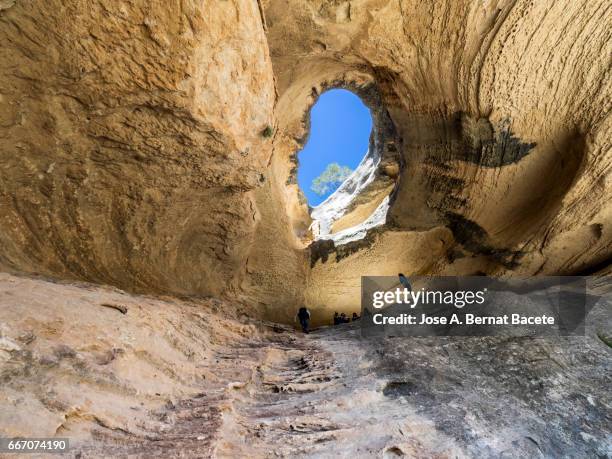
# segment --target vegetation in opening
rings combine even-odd
[[[305,147],[298,155],[299,166],[298,171],[298,183],[311,206],[317,206],[333,193],[359,164],[367,152],[372,124],[371,114],[360,98],[350,91],[342,89],[333,89],[322,94],[312,108],[310,115],[310,135]]]
[[[319,196],[323,196],[328,195],[336,189],[353,171],[348,166],[341,166],[337,163],[334,162],[329,164],[321,174],[313,180],[310,189]]]

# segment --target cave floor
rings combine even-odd
[[[590,331],[585,337],[545,339],[464,338],[362,339],[357,324],[321,328],[306,336],[287,327],[250,320],[238,311],[231,318],[219,300],[192,301],[134,295],[108,288],[77,284],[68,285],[1,274],[0,279],[0,435],[70,437],[73,447],[71,457],[556,457],[602,457],[611,456],[611,350]],[[125,314],[110,305],[128,308]]]
[[[584,338],[574,338],[559,346],[545,340],[507,339],[413,339],[361,340],[357,327],[341,326],[334,329],[323,329],[308,336],[281,333],[276,344],[267,348],[252,380],[234,394],[231,421],[236,427],[236,436],[229,435],[225,444],[231,455],[252,454],[270,457],[375,457],[436,457],[602,457],[610,454],[610,353],[600,343]],[[246,430],[248,439],[237,441]]]

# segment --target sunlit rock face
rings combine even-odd
[[[611,229],[610,7],[606,0],[529,1],[525,0],[198,0],[166,1],[0,0],[0,272],[0,287],[0,437],[68,436],[78,457],[305,457],[558,456],[609,457],[609,301],[587,325],[585,336],[552,341],[480,338],[365,341],[353,324],[302,335],[277,322],[291,322],[300,303],[310,307],[315,325],[329,322],[333,313],[357,311],[361,275],[462,274],[516,275],[610,273]],[[308,111],[323,91],[334,86],[354,90],[369,106],[374,122],[365,186],[336,208],[327,236],[313,242],[311,213],[296,184],[296,156],[308,136]],[[375,216],[375,223],[350,240],[338,238]]]
[[[609,13],[604,0],[545,2],[513,1],[316,1],[284,0],[212,2],[192,0],[178,4],[84,2],[3,2],[0,11],[0,100],[0,216],[0,268],[110,284],[135,291],[206,295],[234,293],[274,320],[291,320],[296,303],[305,302],[315,310],[352,309],[358,304],[359,276],[369,273],[526,274],[595,272],[607,267],[611,251],[609,71]],[[343,245],[324,238],[312,245],[311,216],[295,182],[296,155],[308,135],[308,111],[325,88],[344,87],[354,90],[373,111],[375,143],[382,153],[371,188],[358,194],[331,227],[330,234],[341,234],[369,219],[388,198],[386,219]]]
[[[378,205],[370,215],[362,215],[365,219],[356,218],[353,225],[349,224],[340,226],[340,231],[337,230],[339,225],[349,212],[350,207],[364,190],[375,180],[375,176],[380,160],[374,157],[368,153],[352,174],[347,178],[343,184],[322,203],[311,211],[311,216],[316,229],[315,240],[332,240],[336,246],[363,239],[369,229],[385,223],[389,204],[388,196],[383,198],[382,202]]]
[[[364,72],[376,86],[397,133],[401,170],[391,193],[386,225],[370,230],[363,240],[341,245],[323,241],[313,244],[306,300],[316,310],[354,310],[359,303],[359,279],[361,275],[394,275],[398,272],[461,274],[487,273],[517,275],[595,272],[607,266],[610,255],[610,118],[605,101],[610,97],[609,68],[610,41],[605,22],[611,18],[603,2],[579,2],[475,1],[423,2],[406,0],[398,2],[375,1],[353,2],[291,2],[291,16],[286,15],[286,2],[266,2],[268,37],[282,107],[285,99],[294,106],[309,105],[318,92],[316,82],[355,81],[355,72]],[[284,132],[298,139],[302,136],[296,116]]]
[[[274,89],[272,68],[258,4],[247,0],[234,2],[192,1],[151,4],[143,0],[131,3],[95,1],[12,2],[0,12],[0,152],[0,216],[0,266],[5,270],[27,271],[112,284],[133,290],[199,294],[219,294],[241,276],[259,219],[252,190],[258,186],[271,154],[271,141],[260,134],[273,120]]]

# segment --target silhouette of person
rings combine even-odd
[[[352,320],[353,322],[359,320],[360,318],[360,316],[355,312],[353,312],[352,316]]]
[[[309,323],[311,315],[309,310],[304,306],[302,306],[298,311],[296,317],[299,321],[301,326],[304,333],[309,333]]]
[[[398,275],[400,284],[405,288],[409,290],[410,291],[412,291],[412,288],[410,283],[408,279],[403,273],[399,273]]]
[[[341,323],[340,321],[340,317],[338,312],[335,312],[334,314],[333,321],[334,325],[337,325]]]

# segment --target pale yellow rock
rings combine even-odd
[[[607,267],[612,249],[610,198],[610,59],[612,44],[608,30],[612,15],[605,0],[548,1],[414,0],[305,1],[300,0],[147,2],[57,1],[45,2],[5,1],[0,8],[0,216],[0,269],[115,285],[132,291],[195,295],[234,295],[274,320],[288,321],[303,301],[328,313],[337,292],[333,279],[352,279],[351,292],[367,263],[388,263],[388,272],[522,275],[590,273]],[[393,188],[387,225],[351,247],[310,250],[309,211],[296,185],[296,155],[308,135],[308,111],[322,90],[341,85],[379,97],[370,100],[384,157],[375,183],[335,226],[338,231],[362,219]],[[444,234],[443,249],[424,253],[416,247],[423,234]]]

